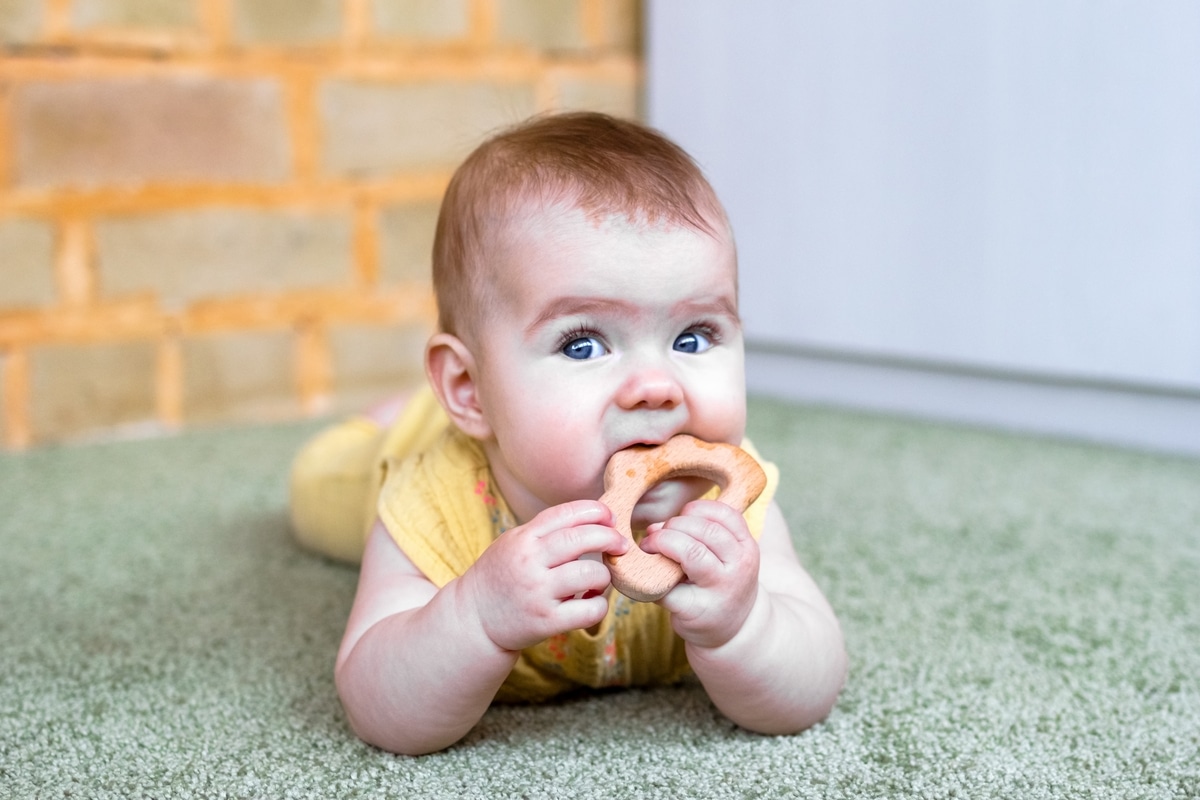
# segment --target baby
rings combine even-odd
[[[432,257],[440,327],[425,349],[429,390],[321,435],[301,453],[292,472],[293,520],[300,541],[337,557],[362,560],[359,586],[336,663],[336,685],[352,726],[362,739],[393,752],[419,754],[448,747],[470,731],[493,701],[538,701],[579,689],[670,684],[693,672],[717,708],[736,723],[757,733],[786,734],[804,729],[827,716],[845,679],[846,659],[840,627],[827,601],[797,559],[784,518],[772,499],[778,472],[767,462],[768,488],[744,515],[711,498],[713,485],[689,477],[660,483],[639,500],[632,519],[644,549],[679,562],[687,578],[657,603],[637,603],[614,591],[600,554],[621,555],[634,545],[614,529],[611,511],[601,503],[603,470],[611,455],[634,444],[661,444],[677,433],[739,445],[758,458],[745,436],[746,408],[735,247],[724,209],[696,165],[679,147],[645,127],[592,112],[538,117],[487,140],[457,170],[443,200]]]

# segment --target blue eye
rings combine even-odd
[[[597,358],[607,354],[608,352],[604,345],[594,336],[580,336],[569,341],[562,347],[561,352],[569,358],[576,360],[585,360]]]
[[[674,340],[673,349],[678,352],[695,354],[704,352],[712,347],[713,343],[709,337],[700,331],[691,330],[681,334]]]

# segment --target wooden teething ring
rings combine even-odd
[[[615,528],[632,541],[631,514],[639,499],[654,486],[665,480],[683,477],[697,477],[712,481],[721,488],[718,499],[742,513],[760,495],[766,485],[766,476],[756,461],[744,451],[734,445],[706,442],[681,433],[658,447],[635,446],[618,452],[611,457],[604,474],[605,494],[599,499],[613,512]],[[649,602],[660,599],[682,580],[684,573],[679,565],[665,556],[644,552],[636,543],[625,555],[603,557],[610,571],[612,584],[618,591],[634,600]]]

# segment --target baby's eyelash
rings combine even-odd
[[[561,350],[569,344],[577,339],[590,337],[598,339],[602,338],[598,332],[590,326],[584,325],[579,325],[569,330],[559,337],[555,349],[556,351]]]
[[[720,326],[715,325],[708,322],[699,321],[686,327],[683,332],[696,332],[705,336],[714,345],[720,343],[724,337]]]

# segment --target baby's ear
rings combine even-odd
[[[427,377],[440,403],[452,421],[461,431],[476,439],[486,439],[491,435],[491,429],[483,414],[479,399],[476,380],[477,368],[473,354],[459,338],[445,333],[439,333],[432,336],[426,347],[425,362]]]

